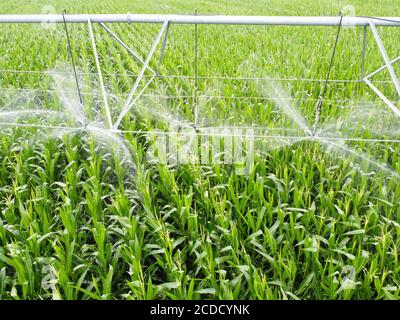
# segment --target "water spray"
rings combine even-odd
[[[385,68],[389,69],[393,81],[400,94],[400,88],[392,66],[400,57],[390,61],[383,44],[375,27],[380,26],[400,27],[400,17],[343,17],[343,13],[335,17],[286,17],[278,16],[268,17],[246,16],[201,16],[196,13],[192,15],[145,15],[117,14],[93,15],[89,14],[79,15],[70,15],[65,13],[61,15],[0,15],[0,23],[41,23],[44,19],[64,24],[79,101],[74,101],[76,97],[67,96],[61,101],[64,107],[71,114],[45,113],[41,110],[39,114],[26,110],[22,115],[20,111],[6,111],[1,117],[8,119],[13,119],[18,116],[39,115],[50,115],[61,121],[66,117],[75,120],[76,126],[72,127],[58,125],[44,124],[9,122],[0,123],[0,126],[33,127],[51,129],[57,133],[61,131],[78,132],[85,131],[91,133],[99,142],[106,145],[117,144],[128,158],[129,150],[125,145],[126,141],[124,137],[124,133],[145,133],[141,130],[133,131],[117,129],[120,123],[153,80],[157,77],[169,77],[186,79],[194,78],[195,82],[194,102],[195,108],[195,119],[194,123],[183,121],[176,117],[169,111],[159,113],[156,109],[146,110],[146,114],[152,115],[157,119],[163,120],[170,125],[175,125],[179,135],[194,136],[193,131],[198,135],[211,136],[234,136],[229,132],[215,132],[214,130],[202,131],[207,128],[198,120],[198,78],[220,79],[221,77],[199,77],[197,68],[198,52],[198,24],[238,25],[315,26],[338,27],[336,38],[326,79],[322,80],[321,92],[315,104],[315,124],[311,127],[307,124],[306,120],[289,101],[294,100],[285,98],[281,89],[272,86],[272,94],[279,96],[273,98],[282,110],[305,134],[301,136],[292,136],[285,134],[266,135],[263,131],[260,135],[251,134],[251,138],[290,141],[310,140],[319,142],[344,155],[350,155],[358,159],[367,161],[378,168],[389,172],[386,166],[359,151],[345,145],[344,141],[385,142],[400,143],[396,136],[390,139],[370,139],[359,137],[327,136],[327,123],[320,125],[321,113],[325,99],[328,82],[337,81],[346,82],[361,81],[348,79],[342,80],[330,80],[330,73],[332,69],[340,32],[342,25],[361,26],[372,30],[380,51],[385,60],[386,64],[369,75],[362,77],[363,82],[372,88],[383,101],[399,116],[400,112],[368,79]],[[131,53],[142,65],[141,72],[137,75],[135,83],[124,106],[119,115],[117,121],[113,124],[110,114],[98,59],[92,23],[98,23],[106,30],[109,35]],[[97,74],[100,80],[110,128],[104,128],[103,121],[98,125],[85,117],[83,109],[83,100],[81,92],[72,49],[71,41],[67,27],[67,23],[84,23],[88,25],[97,67]],[[166,46],[169,27],[170,24],[195,24],[195,77],[160,75],[160,67]],[[141,60],[137,54],[130,48],[103,23],[128,22],[163,24],[162,25],[145,60]],[[149,64],[163,35],[162,49],[157,72],[151,69]],[[138,91],[140,83],[145,76],[146,69],[152,72],[151,79]],[[321,81],[318,79],[288,79],[268,78],[268,80],[276,80]],[[162,135],[166,132],[159,132],[152,130],[147,133]],[[65,88],[61,86],[58,93],[65,93]],[[222,77],[230,80],[237,80],[242,78]],[[19,70],[8,70],[8,72],[28,72]],[[242,133],[237,136],[244,137]],[[259,80],[265,78],[255,78]],[[184,130],[189,128],[193,130]]]

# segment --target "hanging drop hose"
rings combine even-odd
[[[195,55],[194,59],[195,79],[195,83],[194,102],[195,106],[194,104],[195,119],[193,127],[196,133],[199,133],[198,126],[198,118],[197,120],[198,114],[198,24],[195,24],[195,51],[194,55]],[[195,8],[194,15],[197,16],[197,8]]]
[[[312,131],[312,135],[315,136],[317,128],[318,125],[320,120],[322,109],[324,98],[326,93],[331,71],[333,64],[335,56],[340,33],[342,25],[343,15],[342,10],[340,13],[340,18],[334,46],[328,70],[327,76],[325,80],[324,85],[318,100],[316,103],[314,108],[316,112],[314,126],[313,124]]]
[[[64,10],[62,16],[63,14],[63,19],[65,31],[67,39],[69,52],[73,69],[75,79],[78,93],[80,104],[83,105],[83,101],[80,89],[77,73],[74,60],[71,42],[68,30],[67,25],[65,18],[66,10]]]

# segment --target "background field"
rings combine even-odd
[[[230,165],[199,166],[191,165],[170,166],[150,163],[144,157],[149,146],[144,134],[124,133],[134,165],[128,165],[108,148],[85,134],[55,136],[54,131],[10,126],[4,122],[47,124],[46,119],[16,119],[1,115],[2,110],[29,109],[62,110],[62,105],[53,76],[59,74],[62,86],[69,58],[63,25],[49,28],[39,25],[0,25],[0,294],[0,299],[210,299],[372,299],[398,299],[400,292],[400,269],[398,253],[400,242],[399,195],[400,149],[397,143],[348,142],[353,148],[390,166],[394,171],[382,170],[356,157],[329,152],[320,144],[306,141],[276,149],[277,142],[266,141],[249,175],[237,175]],[[264,92],[270,82],[253,78],[284,77],[279,84],[311,125],[314,116],[313,108],[327,70],[337,28],[198,26],[198,93],[204,118],[212,125],[253,124],[263,127],[293,127],[293,123],[275,108],[269,92]],[[267,15],[337,15],[343,7],[352,5],[356,15],[377,16],[400,16],[400,7],[395,0],[365,1],[298,0],[244,1],[33,1],[5,1],[0,2],[0,13],[71,13],[161,13]],[[371,138],[375,128],[381,138],[399,139],[398,123],[366,85],[356,81],[360,79],[363,28],[344,28],[330,78],[350,81],[329,83],[322,121],[340,126],[340,119],[353,122],[362,137]],[[145,110],[168,111],[189,121],[193,120],[195,57],[194,26],[172,26],[161,71],[164,76],[157,79],[140,102],[144,114],[133,114],[123,120],[123,130],[151,130],[158,124]],[[94,26],[107,90],[113,97],[113,116],[117,115],[123,96],[129,92],[140,67],[130,55],[118,47],[98,26]],[[85,111],[95,117],[101,105],[91,46],[85,24],[70,27],[74,52],[85,95]],[[160,26],[115,24],[111,28],[144,57]],[[400,29],[379,28],[391,59],[399,54]],[[369,32],[367,41],[366,72],[372,72],[384,63]],[[398,105],[399,101],[384,72],[374,78],[385,93]],[[160,53],[159,49],[150,65],[156,69]]]

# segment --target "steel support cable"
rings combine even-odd
[[[326,93],[330,77],[331,70],[333,65],[335,56],[336,54],[336,50],[339,38],[342,25],[343,18],[343,14],[344,13],[340,12],[340,19],[337,32],[335,41],[330,62],[328,69],[327,76],[324,83],[320,96],[315,106],[316,113],[315,118],[315,122],[312,128],[312,134],[315,135],[317,127],[319,123],[323,105],[324,98]]]
[[[75,63],[73,55],[72,47],[70,38],[68,30],[67,25],[65,18],[66,10],[64,10],[62,15],[63,15],[64,26],[68,44],[68,48],[71,59],[71,61],[73,69],[75,79],[78,93],[80,104],[83,105],[83,100],[82,95],[80,89],[79,82],[76,69]]]
[[[396,20],[384,18],[369,16],[355,16],[358,18],[365,18],[375,20],[383,21],[387,22],[391,22],[400,24],[400,20]]]

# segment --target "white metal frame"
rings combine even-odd
[[[373,72],[363,78],[363,80],[389,107],[396,115],[400,117],[400,111],[380,90],[371,82],[370,78],[381,71],[387,68],[400,100],[400,86],[399,81],[395,72],[393,68],[393,64],[400,60],[400,56],[395,59],[391,61],[387,53],[384,45],[377,30],[375,22],[371,20],[369,21],[369,25],[384,61],[385,65],[379,68]]]
[[[238,24],[255,25],[284,25],[288,26],[292,25],[303,26],[333,26],[338,25],[340,21],[340,17],[319,16],[237,16],[215,15],[172,15],[150,14],[77,14],[71,15],[69,14],[64,16],[67,23],[87,23],[88,19],[93,23],[163,23],[166,21],[176,24]],[[44,22],[63,23],[63,15],[57,14],[51,15],[0,15],[0,23],[40,23]],[[342,24],[345,26],[368,26],[373,19],[375,26],[400,26],[400,17],[354,17],[348,16],[343,18]]]
[[[0,23],[41,23],[45,22],[58,23],[87,23],[98,76],[104,102],[108,125],[110,130],[118,130],[123,119],[154,79],[158,76],[168,40],[168,33],[170,24],[224,24],[247,25],[269,25],[292,26],[339,26],[341,17],[309,16],[213,16],[189,15],[131,14],[87,14],[65,15],[0,15]],[[113,123],[104,83],[98,55],[95,37],[92,26],[93,22],[99,24],[105,31],[137,60],[141,63],[142,67],[115,123]],[[391,61],[387,53],[376,27],[383,26],[400,27],[400,17],[343,17],[342,26],[364,26],[364,35],[362,53],[362,62],[361,81],[365,82],[390,108],[400,118],[400,110],[369,80],[372,76],[387,68],[390,74],[393,83],[400,98],[400,84],[392,65],[400,60],[400,56]],[[161,27],[145,60],[144,60],[112,31],[105,23],[161,23]],[[368,28],[370,28],[386,65],[365,76],[366,37]],[[149,64],[164,34],[164,37],[158,69],[153,71]],[[139,92],[137,91],[147,69],[153,74]]]

